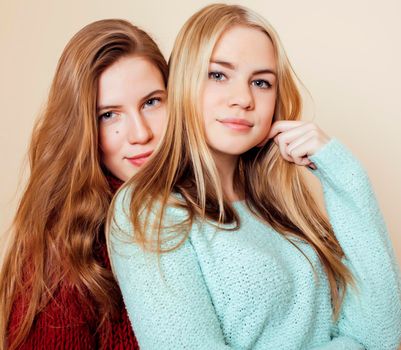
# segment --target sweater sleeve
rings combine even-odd
[[[356,284],[356,289],[351,287],[347,288],[339,319],[333,332],[333,337],[349,337],[355,339],[368,350],[397,350],[401,339],[401,294],[399,270],[385,225],[367,175],[361,165],[341,143],[333,139],[314,155],[310,159],[317,165],[317,170],[313,171],[319,178],[323,188],[325,203],[334,232],[345,254],[344,262],[353,274]]]
[[[161,254],[159,261],[156,254],[145,252],[133,241],[134,233],[126,210],[129,206],[130,191],[125,189],[118,194],[114,211],[114,217],[111,224],[109,240],[109,254],[114,272],[121,289],[126,307],[138,341],[140,348],[145,350],[150,349],[229,349],[226,343],[194,250],[188,238],[179,248],[169,252]],[[169,211],[169,219],[174,220],[174,214],[180,214],[173,209]]]
[[[88,350],[97,348],[96,327],[89,322],[90,317],[80,300],[78,293],[75,289],[67,288],[60,288],[43,310],[36,317],[34,323],[28,335],[17,349],[23,350],[34,349],[54,349],[62,347],[67,350],[77,350],[84,349]],[[13,306],[13,310],[8,327],[8,342],[9,344],[15,340],[16,332],[21,323],[22,318],[26,310],[26,305],[27,301],[23,298],[18,298]]]
[[[329,342],[314,348],[311,350],[365,350],[366,348],[354,339],[350,337],[346,336],[338,336],[334,338]]]

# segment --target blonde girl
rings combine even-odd
[[[115,274],[120,285],[141,349],[397,349],[401,337],[401,307],[398,271],[389,239],[366,174],[358,162],[340,142],[327,136],[317,125],[301,121],[301,99],[292,70],[276,32],[265,20],[250,10],[239,6],[216,4],[201,9],[187,21],[177,37],[170,61],[168,124],[166,133],[153,159],[122,190],[115,201],[109,241],[109,250]],[[305,166],[321,180],[325,195],[328,219],[314,201],[302,176]]]

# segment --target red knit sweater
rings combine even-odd
[[[62,286],[58,289],[46,307],[36,318],[33,326],[27,338],[19,349],[64,349],[68,350],[113,349],[117,350],[134,349],[140,349],[135,337],[125,308],[121,301],[120,310],[118,317],[106,322],[98,329],[99,321],[91,316],[89,304],[90,299],[85,300],[80,296],[75,288]],[[11,340],[26,308],[26,301],[20,299],[14,305],[9,325],[9,340]],[[98,256],[103,266],[110,269],[110,263],[108,258],[105,240],[101,239],[100,248]],[[122,183],[114,179],[109,179],[111,187],[116,190]]]

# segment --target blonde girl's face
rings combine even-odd
[[[120,59],[110,66],[101,74],[98,85],[97,111],[99,130],[99,142],[104,166],[116,177],[125,181],[134,175],[138,170],[150,157],[162,135],[166,116],[166,91],[162,75],[157,67],[147,60],[136,56],[127,56]]]
[[[270,129],[274,112],[277,91],[276,62],[272,43],[266,34],[257,29],[244,26],[234,26],[224,32],[214,48],[209,65],[208,78],[204,86],[202,98],[202,108],[205,130],[208,144],[214,154],[238,156],[256,146],[264,140]]]

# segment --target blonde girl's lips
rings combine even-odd
[[[249,131],[253,126],[253,124],[247,120],[243,119],[233,118],[226,118],[224,119],[218,119],[219,122],[226,127],[227,127],[233,130],[240,131]]]

